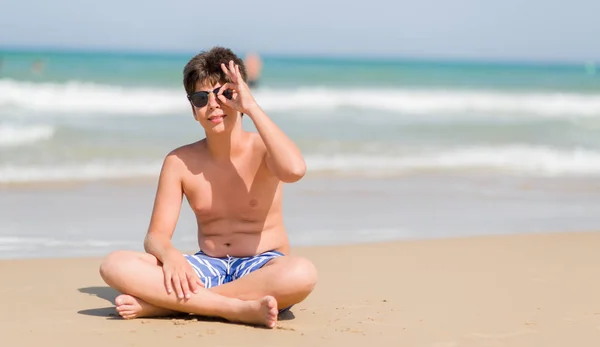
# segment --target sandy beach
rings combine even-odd
[[[600,265],[600,232],[564,233],[490,236],[428,240],[417,240],[342,246],[304,247],[295,249],[295,254],[306,256],[316,264],[320,277],[317,287],[309,298],[281,317],[275,331],[195,317],[187,319],[140,319],[128,321],[118,318],[112,300],[118,294],[104,284],[97,271],[102,258],[26,259],[0,261],[0,275],[3,279],[0,296],[2,311],[0,326],[3,346],[186,346],[199,344],[213,346],[361,346],[367,343],[391,346],[428,346],[443,347],[466,346],[598,346],[600,342],[600,305],[597,299],[600,288],[597,272]]]

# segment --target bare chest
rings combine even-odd
[[[280,196],[279,181],[270,175],[262,163],[243,162],[236,165],[208,167],[196,174],[190,174],[184,182],[184,191],[190,206],[200,220],[207,223],[219,219],[250,221],[258,221],[265,218],[274,205],[280,203]]]

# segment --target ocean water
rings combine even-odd
[[[264,56],[264,74],[254,94],[261,106],[298,144],[306,157],[309,174],[328,175],[388,176],[437,172],[488,172],[511,175],[542,176],[600,176],[600,73],[593,64],[536,64],[324,58]],[[110,178],[156,176],[163,158],[171,149],[204,137],[203,129],[194,121],[181,84],[183,66],[193,54],[134,54],[75,52],[32,52],[0,51],[0,184],[49,181],[94,180]],[[253,129],[251,121],[244,118],[244,128]]]
[[[254,94],[261,106],[300,147],[307,161],[309,177],[289,187],[285,208],[286,228],[294,245],[330,244],[523,232],[597,230],[600,222],[600,72],[593,64],[535,64],[264,56],[264,74]],[[204,137],[203,129],[193,119],[181,84],[183,67],[193,54],[143,54],[72,52],[30,52],[0,51],[0,258],[102,255],[119,248],[140,250],[150,216],[156,184],[121,184],[112,178],[157,178],[164,155],[174,148]],[[195,250],[195,219],[185,205],[173,241],[181,250]],[[89,185],[53,184],[72,181],[97,182]],[[244,128],[254,130],[251,120],[244,118]]]

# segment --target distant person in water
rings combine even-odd
[[[244,63],[245,64],[248,77],[248,86],[251,88],[257,88],[258,84],[262,70],[262,61],[260,57],[257,53],[251,52],[246,55]]]
[[[117,312],[125,319],[154,316],[167,316],[183,312],[206,316],[217,316],[232,321],[275,327],[279,313],[302,301],[312,292],[317,280],[317,272],[310,260],[290,254],[290,246],[282,215],[283,185],[301,180],[307,170],[301,151],[258,105],[247,84],[248,78],[244,62],[228,49],[216,47],[192,58],[184,68],[183,82],[194,120],[204,129],[205,137],[195,142],[178,147],[166,155],[159,177],[154,206],[144,244],[145,253],[119,250],[108,255],[101,264],[100,273],[105,282],[122,293],[115,301]],[[172,237],[176,227],[184,196],[195,215],[198,252],[185,255],[172,244]],[[242,125],[242,113],[256,125],[257,132],[245,131]]]
[[[40,74],[44,72],[45,66],[44,61],[40,59],[38,59],[32,64],[31,68],[31,72],[35,74]]]

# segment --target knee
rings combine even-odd
[[[308,293],[312,292],[312,291],[316,285],[318,277],[318,273],[316,268],[312,262],[305,258],[295,258],[290,269],[289,274],[293,276],[293,282],[295,282],[296,286],[300,291]]]
[[[115,251],[112,252],[104,258],[100,266],[99,271],[100,275],[105,282],[110,285],[114,282],[116,278],[120,276],[127,267],[127,265],[132,259],[130,252],[126,251]]]

